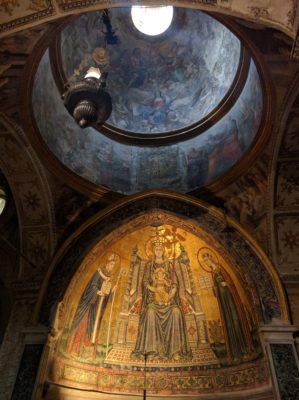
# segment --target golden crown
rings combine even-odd
[[[162,236],[156,236],[156,237],[152,239],[152,243],[154,247],[157,246],[164,246],[164,245],[166,241],[166,239]]]

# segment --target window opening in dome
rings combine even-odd
[[[148,6],[132,6],[131,11],[132,20],[135,27],[141,32],[147,35],[154,36],[158,35],[164,32],[168,29],[171,24],[173,17],[173,6],[158,6],[154,7]]]
[[[4,190],[0,187],[0,215],[2,214],[5,208],[7,200],[7,196]]]

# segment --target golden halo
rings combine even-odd
[[[206,263],[203,258],[204,253],[205,254],[209,254],[214,262],[218,267],[219,263],[219,262],[217,254],[214,250],[208,247],[202,247],[198,250],[197,255],[197,259],[199,264],[204,271],[210,273],[212,272],[212,269],[206,265]]]

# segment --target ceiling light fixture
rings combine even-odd
[[[90,67],[83,80],[74,83],[68,86],[66,92],[61,96],[68,111],[81,128],[85,128],[93,123],[97,123],[101,124],[107,120],[111,114],[112,110],[112,104],[110,95],[104,89],[106,85],[105,81],[107,74],[103,73],[102,74],[98,68]]]
[[[161,34],[167,30],[171,24],[173,17],[173,6],[132,6],[131,11],[131,15],[134,26],[141,32],[147,35],[154,36]]]
[[[110,117],[112,110],[112,103],[110,95],[105,90],[108,72],[103,72],[97,67],[90,67],[82,80],[72,83],[67,83],[65,87],[66,91],[62,95],[65,107],[82,129],[94,123],[101,125]],[[93,60],[100,66],[104,58],[107,59],[107,45],[116,45],[118,42],[118,38],[113,30],[109,15],[108,9],[103,9],[102,20],[105,27],[105,48],[96,48],[93,53]]]

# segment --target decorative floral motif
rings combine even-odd
[[[254,385],[261,385],[268,382],[269,373],[266,363],[263,361],[252,365],[246,365],[227,371],[216,371],[213,377],[209,375],[209,372],[203,370],[199,371],[190,371],[178,374],[169,374],[161,376],[161,372],[156,372],[148,371],[146,381],[146,385],[147,391],[152,393],[169,394],[169,387],[177,392],[189,394],[191,390],[195,390],[201,393],[209,393],[217,391],[220,389],[232,390],[233,387],[240,390],[251,387]],[[97,390],[99,386],[108,391],[120,392],[127,390],[137,393],[144,389],[144,376],[138,371],[134,371],[129,375],[124,371],[115,370],[113,374],[113,383],[106,370],[93,368],[92,371],[86,369],[83,375],[82,370],[69,362],[58,359],[53,364],[63,366],[63,374],[62,378],[64,381],[69,380],[86,384]]]
[[[40,199],[37,194],[29,190],[25,195],[24,193],[24,200],[27,207],[32,209],[34,211],[40,207]]]
[[[284,232],[281,240],[283,243],[285,248],[287,248],[291,251],[292,251],[296,248],[299,247],[299,232],[294,232],[290,230]]]
[[[28,25],[33,22],[41,20],[40,23],[46,19],[52,16],[56,12],[53,5],[53,0],[2,0],[0,3],[0,10],[7,14],[9,17],[2,19],[0,25],[0,34],[7,31],[17,29],[21,26]]]
[[[47,242],[47,236],[44,232],[40,231],[30,233],[28,240],[28,245],[26,253],[27,253],[27,257],[29,258],[33,265],[34,265],[38,268],[44,265],[44,264],[47,260],[48,251]]]
[[[0,11],[2,11],[7,14],[12,15],[16,7],[20,7],[20,3],[19,0],[2,0],[0,4]]]
[[[255,18],[258,18],[269,17],[269,12],[267,7],[256,7],[248,6],[249,11],[253,14]]]
[[[292,207],[296,206],[299,207],[299,162],[290,161],[288,162],[279,163],[277,167],[277,176],[276,199],[276,207]]]
[[[38,11],[42,10],[47,7],[47,3],[46,0],[31,0],[30,4],[27,9],[30,10],[34,11]]]
[[[275,224],[278,258],[278,262],[286,268],[289,266],[293,266],[298,264],[299,250],[299,216],[293,215],[287,215],[277,215],[275,219]]]

